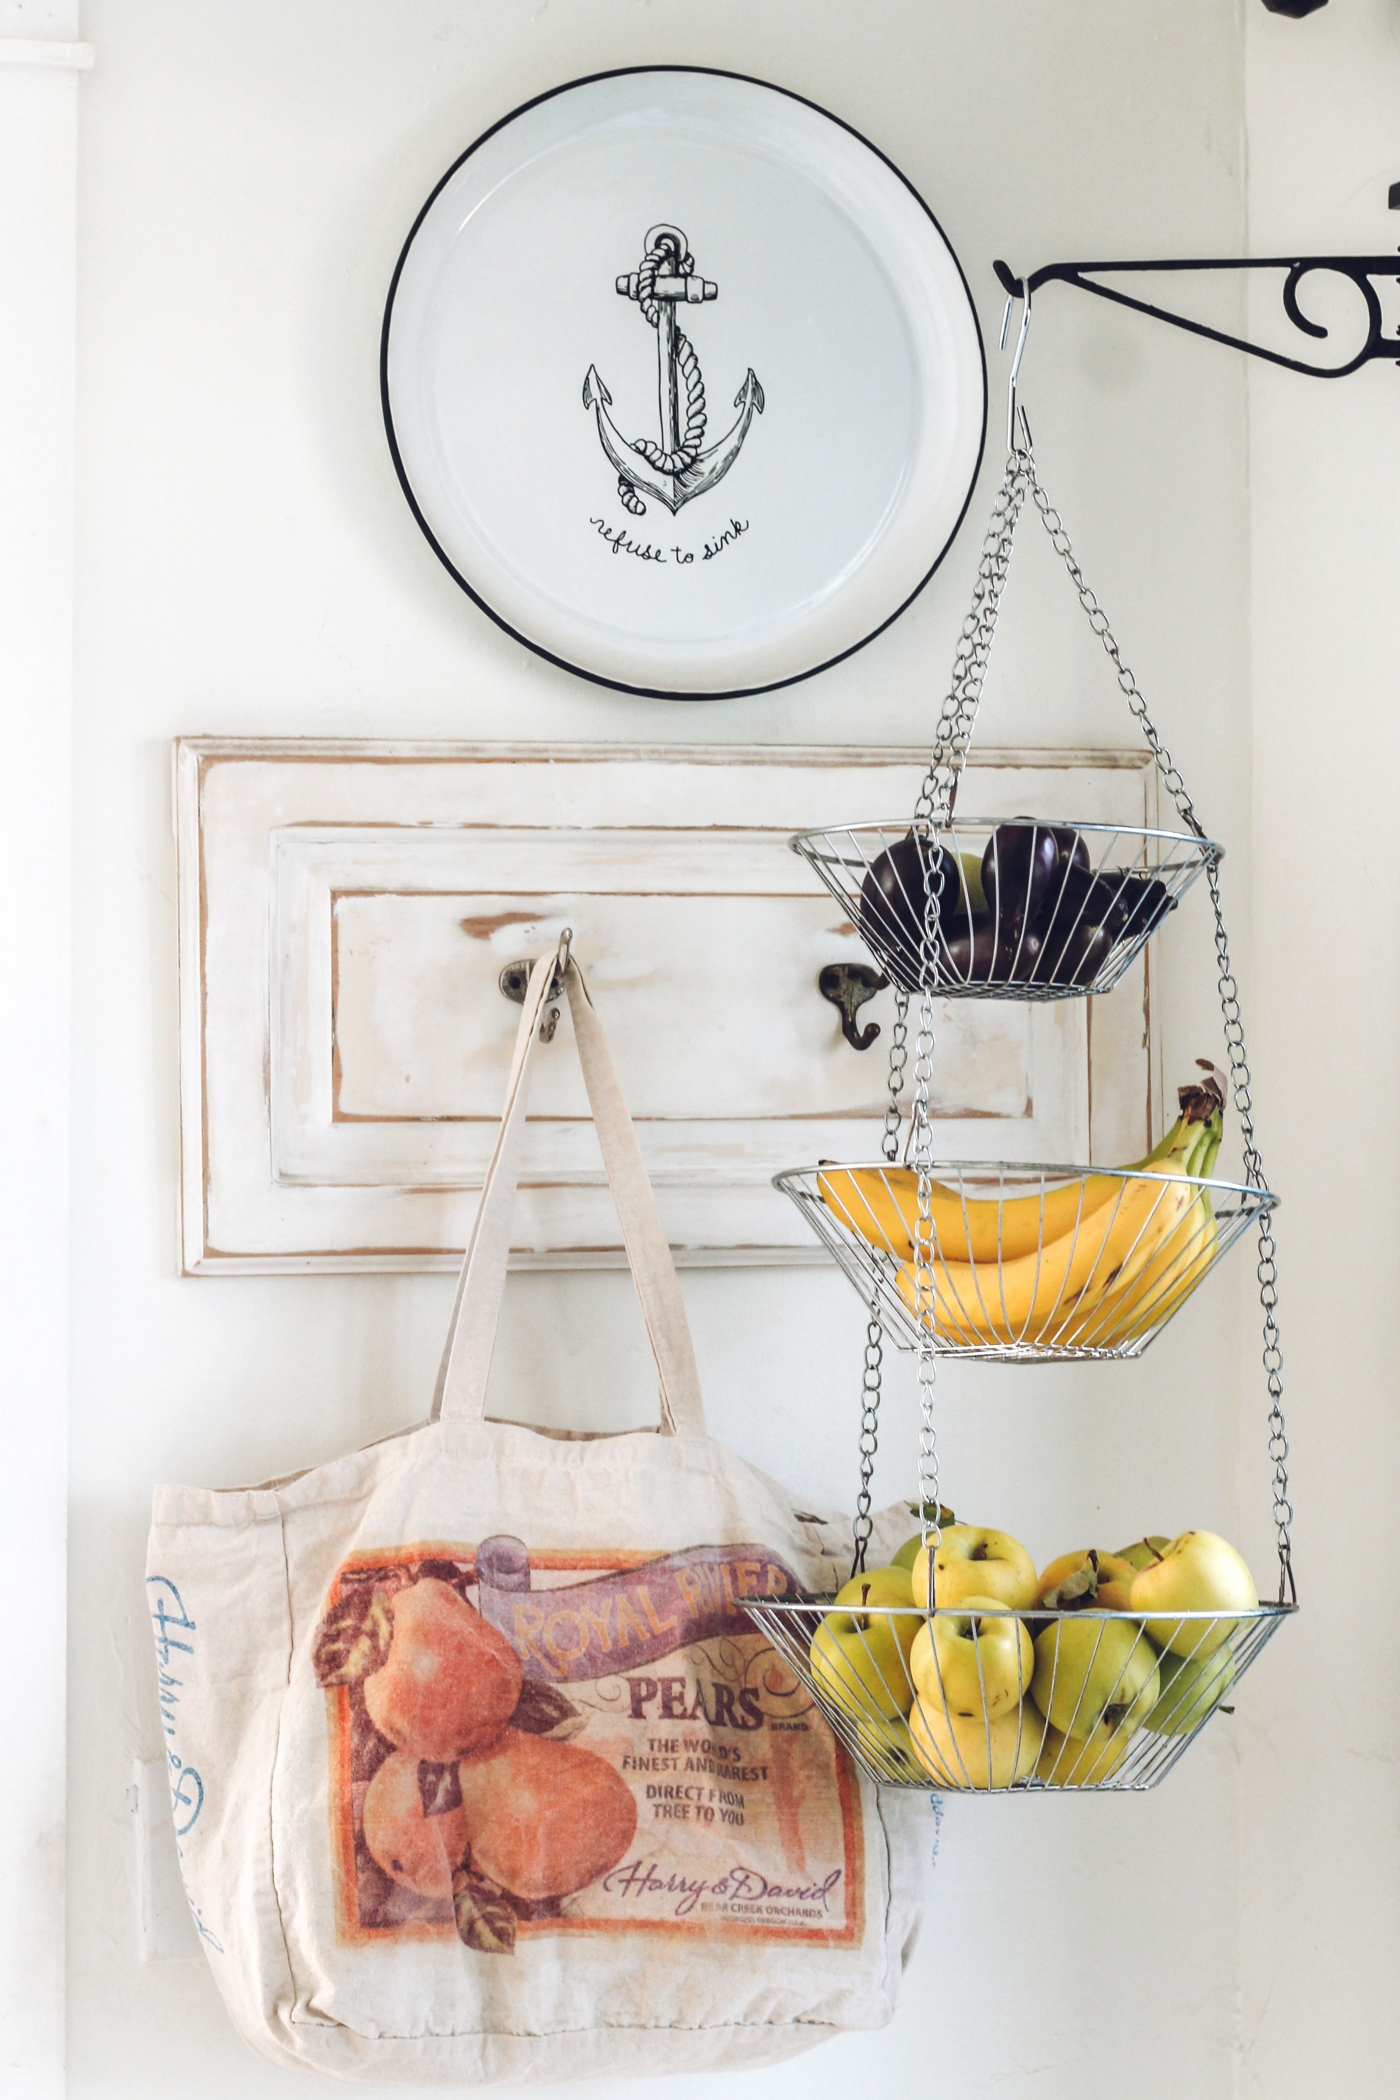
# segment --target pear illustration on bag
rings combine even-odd
[[[392,1632],[387,1661],[364,1682],[365,1704],[373,1725],[386,1740],[426,1762],[445,1763],[491,1745],[508,1722],[519,1700],[523,1675],[521,1661],[509,1642],[446,1582],[428,1576],[397,1592],[390,1601]]]

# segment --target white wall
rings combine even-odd
[[[1400,1787],[1400,1628],[1383,1601],[1349,1652],[1341,1631],[1360,1585],[1352,1570],[1352,1542],[1393,1537],[1400,1475],[1394,1317],[1400,1127],[1395,1070],[1400,1005],[1399,870],[1395,860],[1397,760],[1396,549],[1400,541],[1400,371],[1387,361],[1333,386],[1259,368],[1250,373],[1256,958],[1251,995],[1268,1164],[1290,1198],[1280,1229],[1299,1584],[1305,1606],[1243,1712],[1241,2095],[1279,2100],[1302,2094],[1392,2092],[1400,2035]],[[1387,253],[1400,241],[1400,214],[1386,213],[1386,190],[1400,175],[1400,10],[1392,0],[1339,0],[1315,17],[1290,25],[1251,10],[1247,40],[1250,231],[1253,252]],[[1257,1465],[1264,1410],[1256,1394],[1243,1418],[1245,1458]],[[1400,302],[1392,285],[1386,300],[1388,333],[1396,334]],[[1388,1553],[1375,1595],[1389,1593]]]
[[[0,786],[0,1081],[6,1107],[0,1130],[0,1321],[5,1363],[0,1409],[7,1489],[0,1575],[12,1606],[5,1658],[10,1691],[0,1743],[0,1885],[12,1894],[0,1909],[0,2084],[13,2100],[47,2100],[61,2091],[63,2042],[65,1474],[67,1376],[69,920],[73,528],[73,428],[77,77],[73,64],[77,0],[0,0],[0,460],[0,695],[6,739]]]
[[[1244,238],[1241,16],[1210,1],[875,0],[856,10],[833,0],[394,0],[90,0],[83,21],[99,60],[83,91],[80,167],[70,1810],[70,2088],[76,2095],[252,2097],[302,2088],[244,2053],[199,1962],[137,1963],[128,1760],[159,1745],[139,1572],[152,1481],[237,1482],[316,1462],[423,1412],[449,1295],[445,1278],[179,1280],[176,1271],[175,987],[168,744],[177,732],[912,742],[928,736],[964,606],[992,481],[985,476],[961,544],[914,609],[875,645],[820,680],[767,698],[694,709],[606,694],[538,662],[473,610],[421,541],[392,476],[379,421],[375,361],[383,292],[406,227],[436,175],[488,123],[536,91],[606,65],[682,59],[766,75],[829,107],[889,152],[937,211],[968,271],[995,358],[994,254],[1022,268],[1070,254],[1237,252]],[[1159,1793],[1139,1799],[952,1803],[926,1931],[895,2024],[751,2081],[773,2097],[936,2082],[949,2093],[1223,2095],[1232,2091],[1238,2001],[1236,1735],[1222,1722]],[[1232,845],[1228,893],[1247,961],[1250,792],[1244,379],[1238,360],[1060,290],[1040,305],[1024,376],[1043,469],[1211,826]],[[959,1511],[1017,1530],[1042,1560],[1069,1544],[1200,1522],[1238,1536],[1265,1574],[1270,1538],[1258,1465],[1235,1500],[1242,1375],[1250,1277],[1241,1257],[1135,1369],[945,1375],[944,1476]],[[860,1308],[833,1275],[765,1271],[685,1276],[713,1427],[805,1496],[850,1504],[854,1483]],[[995,742],[1128,743],[1121,702],[1064,584],[1028,534],[988,695],[985,735]],[[603,1392],[625,1279],[513,1280],[501,1412],[529,1412],[528,1337],[549,1330]],[[1200,903],[1168,932],[1168,1073],[1219,1044]],[[890,1497],[913,1485],[912,1397],[903,1369],[890,1396],[881,1487]]]

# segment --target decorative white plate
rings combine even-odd
[[[797,96],[743,77],[688,68],[646,68],[576,81],[526,105],[482,136],[443,177],[414,224],[394,275],[384,319],[381,383],[391,451],[413,513],[444,564],[484,610],[538,653],[597,682],[664,697],[705,699],[763,690],[807,677],[860,647],[902,611],[936,567],[959,527],[978,468],[986,425],[986,379],[980,329],[961,269],[937,222],[911,185],[860,135]]]

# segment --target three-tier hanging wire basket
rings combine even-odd
[[[1271,1194],[1255,1137],[1249,1066],[1218,881],[1222,848],[1209,838],[1040,481],[1016,387],[1029,319],[1028,295],[1009,380],[1008,454],[924,784],[911,818],[806,831],[791,842],[841,904],[897,988],[882,1158],[798,1167],[776,1176],[858,1291],[868,1312],[852,1586],[840,1597],[755,1602],[749,1610],[870,1780],[939,1791],[1139,1790],[1157,1784],[1217,1713],[1295,1603]],[[939,1591],[941,1514],[934,1406],[938,1358],[951,1355],[1018,1363],[1137,1357],[1232,1245],[1256,1230],[1278,1571],[1278,1600],[1260,1603],[1239,1557],[1234,1592],[1198,1608],[1168,1588],[1171,1609],[1132,1608],[1140,1586],[1011,1605]],[[1108,992],[1200,875],[1209,888],[1228,1075],[1201,1060],[1206,1079],[1181,1090],[1179,1122],[1148,1158],[1123,1168],[935,1161],[929,1104],[937,999],[968,996],[1040,1001]],[[1182,829],[1132,829],[1035,815],[997,824],[954,816],[1018,520],[1028,498],[1040,516],[1147,743]],[[889,1602],[856,1580],[866,1568],[885,1331],[916,1353],[921,1415],[918,1462],[921,1545],[910,1605]],[[1228,1093],[1243,1140],[1244,1180],[1213,1178]],[[901,1105],[914,997],[913,1104],[906,1143]]]

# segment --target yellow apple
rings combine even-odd
[[[1139,1625],[1126,1621],[1082,1613],[1053,1622],[1036,1639],[1032,1695],[1041,1713],[1062,1732],[1086,1743],[1103,1721],[1127,1734],[1139,1727],[1160,1693],[1156,1652]]]
[[[925,1705],[964,1718],[996,1717],[1017,1705],[1028,1690],[1034,1665],[1034,1652],[1029,1633],[1021,1620],[1008,1616],[994,1600],[981,1597],[966,1597],[956,1613],[939,1612],[919,1626],[910,1652],[910,1672],[918,1699]]]
[[[908,1569],[895,1566],[885,1566],[865,1570],[852,1578],[838,1591],[834,1601],[836,1605],[850,1609],[901,1607],[913,1609],[912,1576]],[[919,1621],[911,1618],[908,1639],[912,1640],[913,1632]]]
[[[913,1700],[913,1688],[908,1671],[908,1652],[922,1622],[913,1607],[908,1571],[889,1569],[873,1570],[852,1579],[834,1601],[843,1608],[826,1611],[810,1645],[809,1657],[816,1687],[841,1710],[855,1719],[896,1719],[906,1714]]]
[[[1005,1788],[1033,1772],[1042,1726],[1031,1709],[1018,1707],[993,1719],[954,1715],[916,1699],[909,1718],[909,1729],[915,1752],[926,1771],[944,1786],[963,1788]]]
[[[1205,1531],[1188,1531],[1171,1542],[1160,1559],[1137,1573],[1132,1584],[1131,1609],[1142,1614],[1155,1644],[1183,1657],[1204,1661],[1226,1643],[1238,1622],[1222,1616],[1215,1619],[1177,1619],[1170,1615],[1179,1612],[1226,1614],[1232,1610],[1257,1609],[1258,1593],[1249,1569],[1235,1549],[1223,1538]]]
[[[895,1783],[921,1779],[923,1769],[916,1755],[907,1723],[903,1719],[865,1718],[856,1722],[854,1731],[858,1748],[882,1778]]]
[[[1122,1764],[1130,1743],[1130,1736],[1125,1730],[1113,1730],[1101,1723],[1089,1740],[1081,1742],[1044,1723],[1044,1733],[1035,1767],[1036,1776],[1050,1786],[1081,1786],[1096,1785],[1110,1778]],[[1038,1712],[1033,1706],[1030,1711],[1039,1719]]]
[[[1165,1535],[1149,1535],[1135,1540],[1117,1552],[1115,1558],[1126,1562],[1136,1571],[1151,1565],[1164,1554],[1172,1541]]]
[[[952,1525],[943,1530],[934,1561],[933,1602],[940,1607],[960,1605],[969,1595],[987,1598],[1012,1610],[1026,1609],[1034,1602],[1037,1580],[1035,1566],[1025,1548],[1008,1533],[966,1525]],[[912,1568],[914,1603],[926,1607],[929,1602],[929,1549],[922,1549]]]
[[[1190,1733],[1219,1705],[1235,1681],[1235,1663],[1228,1651],[1221,1650],[1203,1658],[1184,1658],[1167,1651],[1159,1662],[1160,1688],[1158,1701],[1147,1716],[1145,1726],[1159,1734],[1176,1735]]]
[[[1096,1610],[1126,1611],[1135,1569],[1126,1559],[1094,1549],[1086,1549],[1057,1558],[1040,1575],[1034,1602],[1056,1608],[1072,1608],[1082,1598],[1084,1608],[1091,1606]],[[1067,1584],[1073,1593],[1056,1599],[1051,1593],[1063,1590]]]

